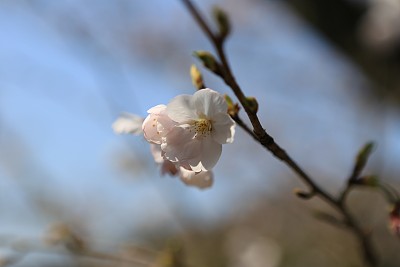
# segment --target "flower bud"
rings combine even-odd
[[[233,118],[237,116],[240,109],[238,103],[234,103],[230,97],[226,94],[225,93],[224,97],[228,107],[228,114]]]
[[[378,176],[374,175],[367,175],[360,177],[356,180],[353,183],[353,184],[366,186],[373,187],[377,187],[379,185],[379,181]]]
[[[199,69],[194,65],[192,65],[190,69],[190,73],[192,81],[192,83],[198,91],[199,90],[205,88],[202,75]]]
[[[296,188],[295,190],[294,188],[294,193],[300,198],[307,200],[312,198],[315,194],[315,192],[314,191],[308,192],[306,192],[300,189]]]
[[[224,93],[224,97],[226,102],[228,106],[228,107],[233,105],[234,104],[232,99],[231,99],[229,95],[225,94]]]
[[[360,150],[356,158],[356,162],[353,171],[352,178],[353,180],[357,179],[361,172],[364,168],[370,155],[372,152],[374,147],[374,143],[372,142],[367,142]]]
[[[213,15],[215,23],[217,24],[218,30],[218,37],[222,39],[222,40],[226,38],[230,32],[231,30],[231,26],[228,15],[220,8],[218,7],[214,7],[213,11]]]
[[[257,98],[251,97],[246,97],[246,105],[255,115],[258,111],[258,103],[256,99]]]
[[[205,67],[213,72],[217,74],[219,74],[221,73],[220,66],[216,59],[215,58],[210,52],[204,51],[200,50],[202,51],[195,51],[193,55],[200,59]]]

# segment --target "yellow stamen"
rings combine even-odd
[[[193,124],[193,129],[194,129],[196,133],[196,137],[204,137],[210,134],[212,130],[212,124],[210,120],[206,119],[198,119],[200,120],[196,120]]]

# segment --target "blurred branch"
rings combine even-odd
[[[181,0],[215,48],[220,63],[210,54],[206,54],[207,58],[198,57],[204,62],[213,64],[204,65],[217,75],[221,77],[226,84],[230,87],[245,110],[253,128],[252,131],[238,116],[232,116],[237,123],[241,127],[259,143],[269,151],[276,157],[288,165],[300,178],[310,189],[309,193],[301,192],[309,198],[313,196],[318,196],[338,211],[344,218],[343,223],[357,238],[362,248],[365,262],[370,266],[377,266],[378,262],[368,234],[364,231],[348,210],[343,200],[350,190],[352,184],[349,182],[343,194],[336,198],[331,195],[314,181],[274,140],[272,136],[268,134],[261,124],[257,114],[257,109],[254,109],[254,104],[257,104],[254,98],[246,97],[236,80],[229,65],[227,57],[224,50],[224,44],[225,38],[220,38],[218,33],[213,33],[210,27],[197,9],[190,0]],[[360,166],[355,166],[352,177],[358,175],[361,171]],[[365,166],[361,163],[361,168]]]
[[[63,256],[67,256],[102,261],[106,261],[116,263],[126,263],[130,266],[136,266],[140,267],[144,266],[161,267],[165,266],[161,264],[154,264],[163,254],[157,251],[152,260],[146,260],[146,261],[124,255],[120,255],[117,253],[107,252],[102,252],[90,249],[86,247],[71,246],[71,238],[70,233],[66,235],[63,234],[62,238],[57,243],[45,241],[49,244],[42,244],[39,240],[35,240],[8,237],[5,239],[0,236],[0,247],[7,247],[13,250],[14,254],[10,256],[0,258],[0,266],[8,266],[20,261],[30,254],[33,253],[47,254]],[[74,235],[72,240],[77,239]]]

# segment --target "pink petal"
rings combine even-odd
[[[163,175],[168,174],[172,176],[174,176],[178,173],[178,169],[175,164],[170,161],[166,160],[165,159],[161,166],[161,174]]]
[[[173,121],[166,115],[166,105],[158,105],[148,110],[149,114],[144,121],[142,127],[144,135],[147,141],[153,143],[157,144],[161,144],[161,140],[174,125],[177,123]]]
[[[144,135],[147,141],[153,143],[157,144],[161,144],[161,135],[159,131],[157,126],[158,124],[157,120],[159,115],[155,114],[149,114],[144,121],[142,127]]]

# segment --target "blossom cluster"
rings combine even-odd
[[[175,97],[166,105],[158,105],[148,110],[148,115],[144,120],[138,116],[130,114],[126,114],[117,119],[113,126],[114,132],[121,133],[143,134],[144,138],[150,143],[152,154],[156,163],[160,164],[162,174],[179,175],[184,183],[202,188],[212,186],[213,176],[211,171],[219,159],[222,151],[222,144],[232,143],[235,132],[235,123],[227,113],[228,108],[223,96],[215,91],[207,88],[196,91],[193,95],[180,95]]]

